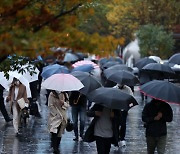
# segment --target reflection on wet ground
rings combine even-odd
[[[40,100],[39,100],[41,104],[42,112],[41,111],[42,118],[31,117],[26,127],[21,128],[21,135],[18,137],[15,136],[13,127],[11,122],[6,124],[0,112],[0,153],[3,154],[51,154],[52,150],[50,147],[50,140],[49,135],[47,129],[47,120],[48,110],[45,104],[45,98],[42,94]],[[126,148],[119,148],[118,150],[114,148],[114,146],[111,147],[111,153],[115,153],[134,154],[146,153],[146,146],[145,137],[143,124],[141,120],[141,114],[143,107],[146,102],[142,102],[139,95],[139,92],[135,91],[135,96],[140,105],[136,106],[129,111],[127,126],[126,138],[127,144]],[[173,154],[179,154],[180,148],[180,105],[171,104],[172,109],[173,107],[174,119],[172,123],[168,123],[168,137],[167,144],[166,153]],[[93,154],[97,153],[96,151],[96,147],[94,142],[89,144],[81,141],[75,143],[73,140],[74,135],[73,132],[65,132],[60,147],[61,154],[66,154],[75,153],[82,154],[86,153],[89,154]],[[87,124],[88,126],[88,121]]]

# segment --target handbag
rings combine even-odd
[[[73,129],[73,122],[69,119],[67,119],[66,131],[69,132],[71,132]]]
[[[17,100],[17,102],[19,106],[21,109],[25,108],[25,102],[24,98],[20,98],[22,99]]]

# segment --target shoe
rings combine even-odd
[[[18,131],[15,136],[18,137],[20,136],[20,133]]]
[[[127,141],[124,140],[120,141],[120,142],[119,146],[122,147],[126,146],[126,142]]]
[[[8,122],[9,122],[13,120],[14,119],[10,118],[5,121]]]
[[[79,140],[78,137],[76,137],[72,140],[74,141],[78,141]]]

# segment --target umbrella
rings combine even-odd
[[[110,61],[102,65],[102,68],[105,69],[109,68],[110,67],[121,63],[117,62],[118,61]]]
[[[77,71],[87,72],[91,72],[94,68],[92,64],[86,64],[84,65],[83,65],[76,67],[73,69],[72,68],[72,72]]]
[[[161,63],[162,61],[160,57],[156,56],[149,56],[150,59],[152,59],[158,63]]]
[[[109,108],[114,109],[121,109],[128,110],[132,107],[138,104],[134,97],[128,94],[127,94],[116,88],[109,88],[101,87],[93,91],[87,96],[89,100],[96,103]]]
[[[80,92],[84,94],[85,95],[94,90],[102,86],[100,82],[94,77],[90,74],[86,72],[75,71],[75,72],[70,73],[77,78],[83,83],[84,87],[85,88],[80,89]]]
[[[179,53],[172,55],[169,59],[169,63],[172,63],[180,65],[180,53]]]
[[[33,70],[33,68],[35,73],[32,74],[28,71],[24,69],[25,70],[25,74],[23,71],[23,76],[30,82],[32,82],[38,80],[39,71],[38,68],[32,65],[31,64],[29,69]],[[23,65],[22,68],[25,68],[29,65]]]
[[[99,68],[99,66],[95,63],[91,61],[87,60],[80,60],[82,61],[78,61],[72,65],[74,68],[80,66],[84,65],[89,64],[93,65],[94,68]]]
[[[46,89],[61,91],[77,91],[84,87],[84,85],[80,82],[81,81],[72,75],[70,74],[65,74],[61,73],[63,74],[55,74],[48,78],[42,83],[42,87]]]
[[[101,66],[108,62],[108,59],[106,58],[101,58],[99,61],[100,66]]]
[[[119,64],[112,66],[106,69],[105,71],[108,70],[113,70],[117,71],[120,70],[124,70],[132,72],[134,70],[132,68],[127,66],[124,64]]]
[[[41,74],[42,77],[46,79],[52,75],[54,74],[65,73],[69,73],[69,69],[67,67],[57,64],[52,64],[54,65],[49,65],[43,68],[43,70]]]
[[[67,54],[66,52],[63,60],[63,62],[70,62],[77,61],[79,59],[78,56],[72,53],[67,52]]]
[[[9,86],[11,82],[7,80],[4,76],[4,73],[2,72],[0,72],[0,85],[1,85],[6,89],[8,90],[9,88]]]
[[[27,97],[30,98],[32,97],[30,88],[29,81],[22,75],[24,74],[21,74],[15,71],[12,72],[11,70],[9,73],[10,78],[11,76],[10,80],[14,78],[14,77],[18,79],[25,87],[26,85]]]
[[[160,77],[170,77],[170,76],[175,74],[175,72],[171,69],[172,68],[167,65],[162,64],[158,63],[151,63],[146,65],[142,68],[142,71],[148,72],[152,74],[152,73],[156,74]]]
[[[161,100],[166,102],[175,103],[179,103],[180,105],[180,87],[177,86],[170,82],[166,81],[156,80],[152,80],[154,81],[150,81],[146,83],[141,86],[140,87],[140,92],[141,92],[150,97]]]
[[[105,70],[104,73],[107,79],[119,84],[131,86],[137,85],[135,84],[139,83],[139,81],[137,77],[133,74],[131,72],[122,70],[123,71],[117,71]]]
[[[111,61],[115,61],[119,63],[119,64],[123,64],[123,60],[119,57],[110,57],[108,61],[110,62]]]
[[[135,63],[135,67],[138,67],[136,68],[141,69],[146,65],[150,63],[158,63],[156,61],[147,57],[145,57],[139,60]]]

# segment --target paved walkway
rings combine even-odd
[[[52,150],[50,147],[50,140],[49,135],[47,129],[47,120],[48,110],[45,104],[45,99],[43,95],[41,95],[41,99],[40,101],[42,110],[41,114],[43,118],[38,118],[34,117],[30,118],[27,127],[21,129],[22,135],[19,137],[15,137],[13,128],[12,123],[6,123],[0,112],[0,153],[3,154],[51,154]],[[129,111],[127,126],[127,130],[126,137],[127,145],[125,149],[120,148],[119,150],[115,150],[113,145],[110,153],[139,154],[146,154],[146,145],[144,132],[145,130],[142,123],[141,118],[141,113],[145,102],[140,101],[139,93],[136,87],[135,92],[135,96],[140,105],[136,106]],[[171,104],[174,114],[174,121],[168,124],[168,134],[167,147],[166,154],[179,154],[180,148],[180,105]],[[74,136],[72,132],[66,132],[63,137],[60,147],[61,154],[69,154],[73,153],[82,154],[96,154],[96,148],[95,143],[88,144],[81,141],[77,142],[72,141]],[[8,103],[7,106],[8,108]]]

